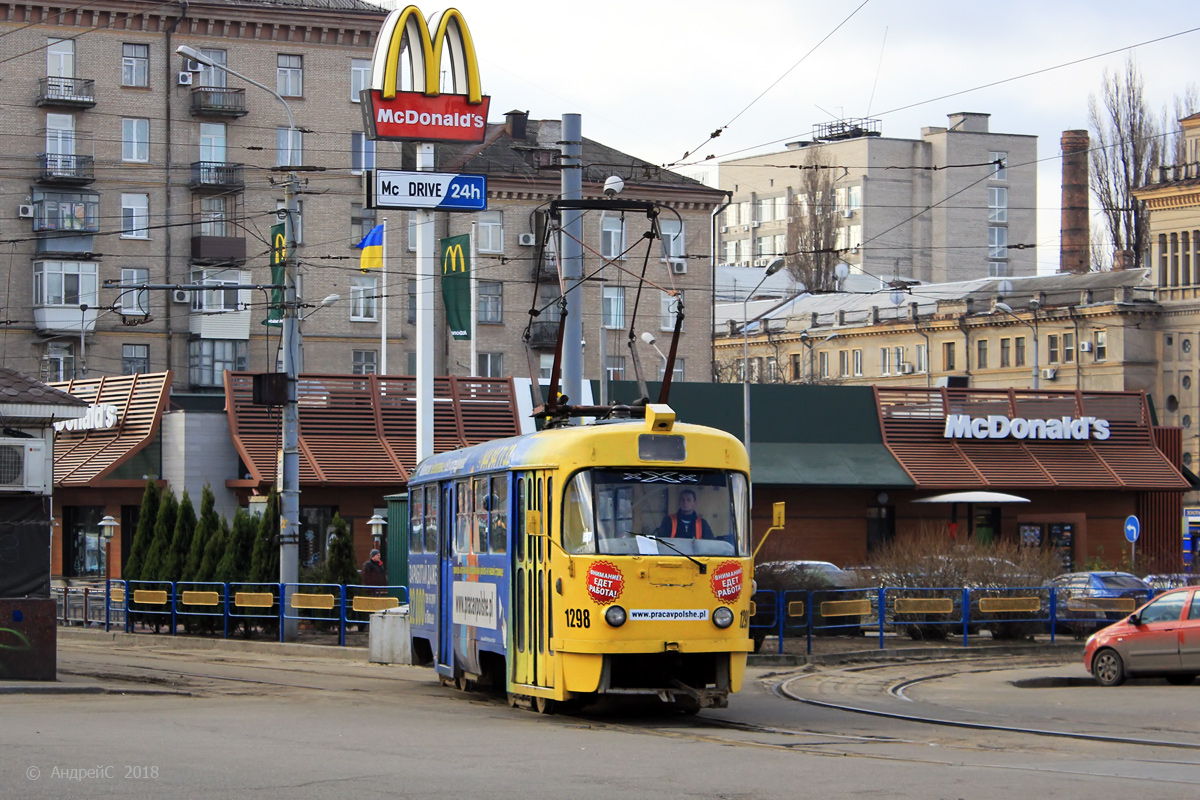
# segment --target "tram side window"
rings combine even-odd
[[[426,486],[424,536],[425,552],[434,553],[438,552],[438,517],[440,504],[438,484]]]
[[[471,553],[483,553],[487,551],[488,535],[490,524],[489,510],[491,503],[489,496],[489,481],[487,477],[473,479],[474,503],[474,517],[471,535]]]
[[[594,518],[592,498],[593,485],[590,472],[584,471],[573,476],[565,493],[562,511],[563,517],[563,526],[562,543],[565,550],[572,554],[588,554],[596,552],[596,538],[593,522]]]
[[[470,505],[471,497],[469,480],[456,481],[456,507],[454,527],[454,553],[459,554],[466,554],[470,552],[470,533],[472,525]]]
[[[409,553],[422,553],[423,537],[424,509],[423,505],[424,488],[415,488],[410,491],[409,507],[410,511]]]
[[[517,482],[517,527],[515,533],[517,560],[523,562],[525,558],[525,514],[527,507],[527,496],[526,492],[527,482],[525,478],[519,478]]]
[[[508,475],[502,475],[492,478],[490,496],[491,501],[490,550],[494,553],[505,553],[507,549],[508,522],[507,518],[508,498]]]

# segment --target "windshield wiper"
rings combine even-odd
[[[633,534],[635,535],[655,541],[666,546],[673,551],[693,562],[699,569],[699,574],[706,574],[707,569],[707,565],[699,561],[695,558],[685,553],[676,547],[666,539],[654,535],[642,534]]]

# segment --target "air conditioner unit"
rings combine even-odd
[[[518,244],[521,246],[536,246],[536,235],[533,233],[520,233],[518,236]]]
[[[761,221],[753,221],[751,225],[752,228],[756,228],[760,227],[761,223]]]
[[[1041,377],[1046,380],[1055,380],[1057,373],[1057,368],[1053,367],[1041,369]]]
[[[727,233],[728,231],[728,226],[721,226],[720,229],[720,233]]]
[[[1079,347],[1080,352],[1091,352],[1093,348],[1092,343],[1084,341],[1086,342],[1080,342]]]
[[[902,363],[899,370],[901,374],[913,374],[915,371],[914,365],[910,363]]]
[[[198,60],[187,59],[185,65],[186,70],[193,73],[201,71],[203,66]]]
[[[754,267],[765,267],[768,263],[766,259],[755,259],[753,263]]]
[[[673,260],[670,262],[671,272],[678,275],[687,273],[687,265],[686,261],[680,260]]]
[[[194,78],[194,73],[187,71],[180,71],[177,76],[177,83],[181,86],[189,86],[193,84]]]
[[[0,440],[0,492],[29,492],[48,493],[45,456],[45,443],[42,439],[4,438]]]
[[[844,209],[842,212],[842,216],[846,218],[852,218],[854,215],[854,211],[851,209]]]
[[[33,218],[35,213],[33,204],[20,204],[18,208],[18,216],[21,218]]]
[[[183,289],[174,289],[172,292],[172,301],[178,304],[191,304],[191,291]]]

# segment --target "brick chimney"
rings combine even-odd
[[[1090,252],[1088,165],[1089,133],[1085,130],[1069,130],[1063,132],[1061,137],[1062,159],[1062,191],[1060,272],[1080,274],[1090,272]]]
[[[522,140],[526,139],[527,133],[527,127],[528,111],[513,110],[505,113],[506,125],[506,131],[511,139],[518,140]]]

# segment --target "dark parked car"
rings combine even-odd
[[[1083,616],[1094,616],[1096,608],[1103,610],[1108,621],[1114,621],[1124,618],[1131,610],[1149,599],[1152,589],[1150,584],[1130,573],[1114,571],[1092,571],[1062,574],[1054,578],[1050,584],[1057,589],[1059,611],[1057,615],[1059,620],[1072,619],[1077,611]]]
[[[1087,641],[1083,658],[1085,666],[1101,686],[1117,686],[1130,676],[1163,676],[1172,684],[1183,685],[1191,683],[1200,672],[1200,587],[1192,586],[1165,592],[1124,619],[1093,634]]]
[[[861,594],[838,591],[863,587],[863,582],[855,573],[843,570],[828,561],[798,560],[763,562],[755,566],[755,580],[757,591],[769,590],[790,603],[805,598],[785,594],[814,591],[812,617],[814,632],[831,634],[846,633],[859,636],[861,617],[856,615],[823,616],[820,611],[824,602],[860,599]],[[757,653],[766,637],[778,629],[778,623],[770,609],[760,607],[751,622],[751,633]],[[784,607],[785,625],[795,633],[804,633],[804,620],[787,617],[789,609]],[[759,595],[756,603],[768,602],[769,595]]]

